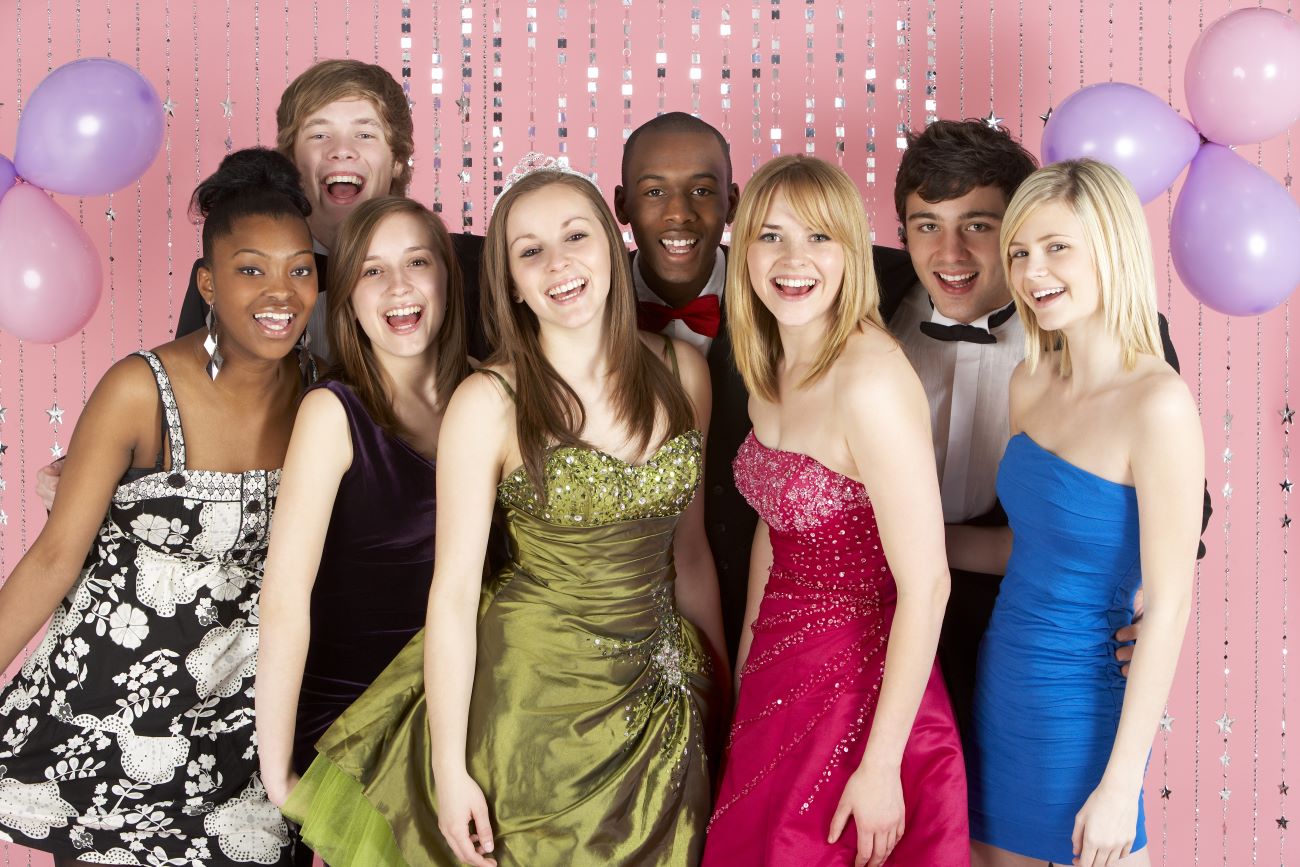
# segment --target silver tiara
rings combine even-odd
[[[523,156],[512,170],[506,175],[504,185],[491,206],[494,213],[497,204],[513,185],[525,177],[540,171],[549,171],[576,176],[595,186],[595,182],[592,177],[570,167],[567,156],[554,157],[539,152],[531,151]]]

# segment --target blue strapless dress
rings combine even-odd
[[[1012,552],[991,621],[980,648],[970,747],[967,751],[972,838],[1026,856],[1069,865],[1072,858],[1071,835],[1076,814],[1101,779],[1116,735],[1126,684],[1115,656],[1114,632],[1132,621],[1134,595],[1141,582],[1137,496],[1133,487],[1109,481],[1066,462],[1021,433],[1011,438],[999,468],[997,490],[1015,537]],[[1145,819],[1140,790],[1134,852],[1146,846]]]

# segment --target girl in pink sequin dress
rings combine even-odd
[[[725,298],[737,363],[748,385],[753,429],[734,461],[737,486],[761,517],[754,543],[746,621],[738,658],[739,692],[719,794],[706,845],[704,865],[920,865],[940,867],[969,864],[966,784],[960,743],[949,700],[934,658],[949,583],[940,500],[924,393],[909,364],[879,318],[867,223],[858,192],[844,172],[816,158],[788,155],[765,164],[746,187],[737,209]]]

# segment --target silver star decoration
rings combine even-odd
[[[1231,759],[1229,754],[1225,752],[1220,758],[1221,765],[1226,769],[1230,764]]]
[[[3,455],[7,451],[8,445],[0,442],[0,455]]]
[[[53,425],[62,424],[65,410],[58,406],[57,402],[45,411],[49,417],[49,423]]]
[[[1162,786],[1160,790],[1160,795],[1162,799],[1168,800],[1172,794],[1172,790],[1166,786]]]
[[[999,129],[1003,121],[1003,119],[997,116],[991,107],[989,114],[985,117],[981,119],[984,124],[991,129]]]
[[[1292,175],[1288,173],[1283,179],[1285,184],[1286,188],[1290,189],[1292,185],[1293,180]]]
[[[1227,712],[1225,711],[1221,717],[1217,720],[1215,722],[1222,734],[1231,734],[1232,730],[1232,726],[1235,722],[1234,718],[1229,717]]]
[[[1231,794],[1231,790],[1225,787],[1219,791],[1219,797],[1224,801],[1229,801]]]
[[[231,137],[227,136],[224,141],[225,149],[230,152],[233,148],[233,141]]]
[[[107,221],[111,222],[115,221],[116,217],[116,212],[111,206],[105,210],[105,216]]]
[[[1292,488],[1293,484],[1289,479],[1285,479],[1280,483],[1280,487],[1283,493],[1289,494]]]
[[[162,104],[162,108],[165,114],[170,117],[174,116],[175,103],[169,96]]]
[[[1049,107],[1045,113],[1039,115],[1039,117],[1045,125],[1048,123],[1053,112],[1053,108]]]
[[[1233,419],[1233,415],[1230,411],[1224,412],[1223,418],[1224,430],[1230,430],[1232,425]]]
[[[1230,448],[1225,448],[1223,455],[1223,460],[1226,465],[1231,462],[1234,456]]]
[[[234,103],[228,95],[227,98],[220,103],[223,113],[223,118],[231,118],[233,115],[233,107]]]
[[[4,479],[0,478],[0,492],[6,491],[7,484]]]
[[[0,525],[8,525],[8,515],[2,510],[0,510]]]
[[[1278,828],[1282,830],[1286,830],[1289,823],[1289,820],[1285,816],[1281,816],[1276,821]]]
[[[56,441],[50,448],[51,456],[57,459],[63,456],[63,447]]]
[[[3,406],[0,406],[0,423],[4,423],[5,419],[5,413],[6,415],[7,408]]]
[[[1166,708],[1159,722],[1159,728],[1165,732],[1171,732],[1173,723],[1175,718],[1170,715]]]
[[[1289,516],[1284,514],[1280,522],[1282,528],[1285,529],[1289,527],[1292,522],[1292,520]]]
[[[1224,499],[1230,499],[1233,493],[1233,489],[1230,483],[1225,483],[1224,487],[1222,492]]]
[[[1292,424],[1294,415],[1294,410],[1285,404],[1283,409],[1278,411],[1283,425],[1288,425]]]
[[[1289,792],[1289,787],[1284,781],[1278,785],[1279,795],[1286,796]]]
[[[470,101],[467,96],[462,96],[455,101],[456,106],[463,112],[468,112],[470,105]]]

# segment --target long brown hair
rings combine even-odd
[[[763,231],[763,222],[778,191],[783,193],[793,211],[804,224],[837,240],[844,250],[844,272],[822,348],[798,387],[809,385],[826,373],[841,353],[850,336],[867,323],[888,334],[878,309],[879,293],[871,252],[870,231],[860,195],[847,173],[826,161],[800,154],[776,158],[763,165],[744,188],[737,207],[725,285],[725,301],[736,364],[750,393],[772,402],[779,400],[777,371],[784,354],[775,318],[754,292],[747,263],[747,251]]]
[[[564,185],[583,196],[590,204],[608,244],[610,261],[610,286],[604,316],[606,361],[614,382],[613,404],[617,418],[633,434],[642,452],[650,445],[661,410],[666,422],[665,439],[696,427],[692,404],[674,375],[638,337],[633,283],[627,253],[610,210],[593,183],[577,175],[553,169],[540,169],[528,174],[511,186],[497,202],[487,233],[483,255],[481,286],[485,330],[489,344],[497,347],[488,364],[512,367],[515,376],[516,434],[525,470],[538,496],[545,498],[543,463],[550,448],[563,445],[590,447],[579,435],[587,418],[581,400],[545,357],[540,346],[538,318],[526,304],[512,302],[516,289],[509,267],[507,221],[514,204],[525,195],[552,184]]]
[[[363,271],[370,245],[385,220],[396,215],[414,216],[427,229],[432,251],[439,257],[447,275],[445,308],[439,331],[427,351],[436,353],[436,384],[438,409],[444,409],[456,386],[469,374],[462,277],[448,232],[440,219],[419,203],[401,196],[385,196],[362,203],[342,222],[327,278],[328,331],[333,362],[326,375],[352,387],[375,422],[395,436],[408,436],[393,410],[390,386],[375,357],[371,341],[358,324],[351,298]]]

